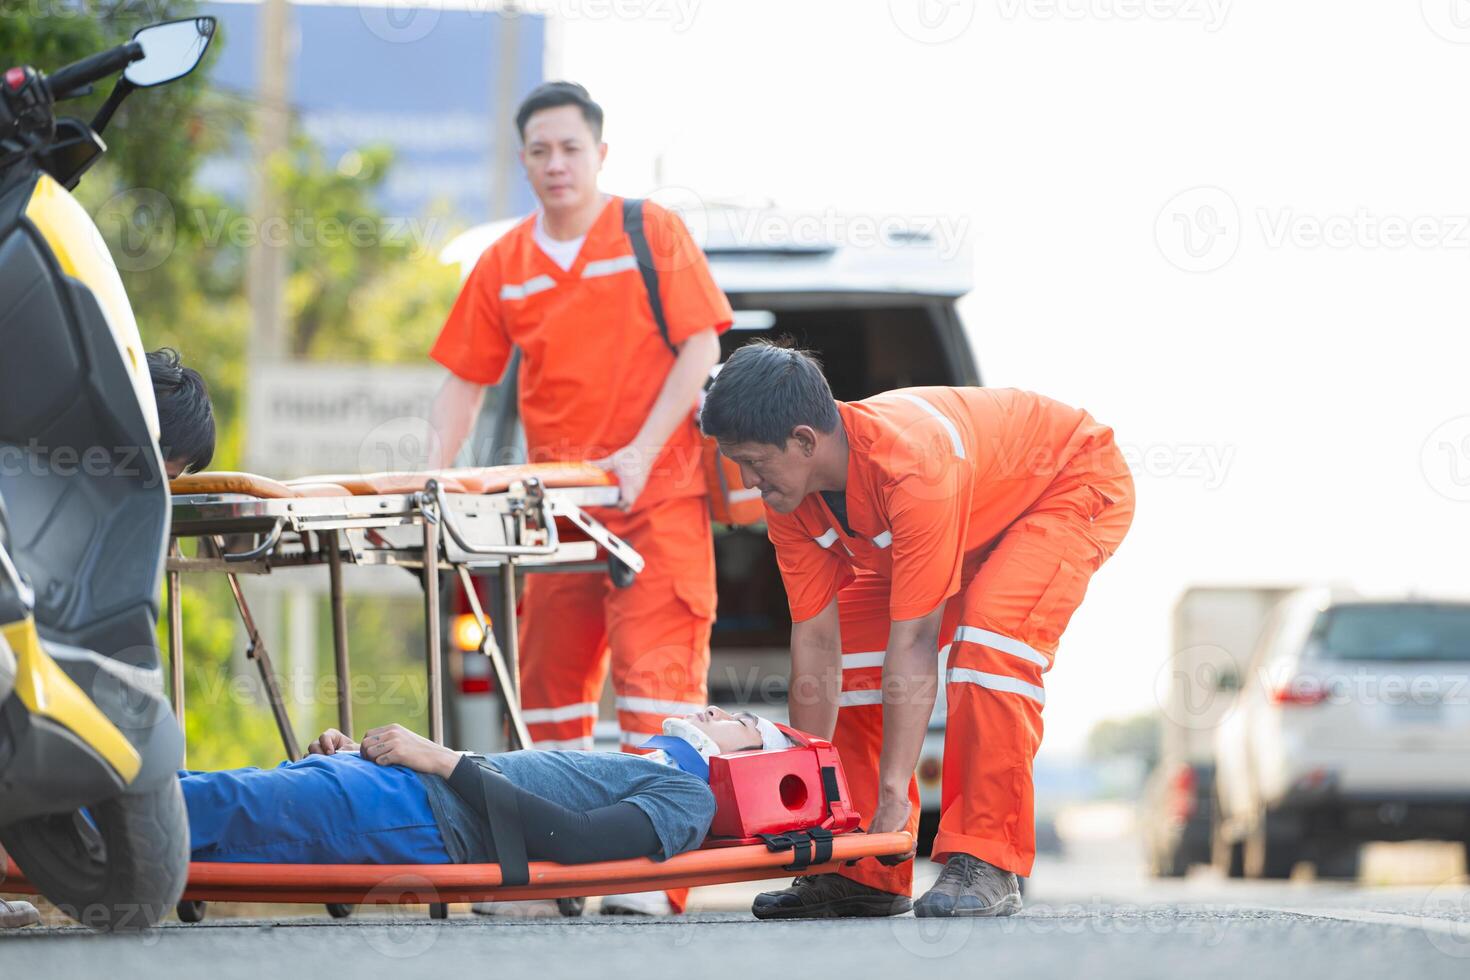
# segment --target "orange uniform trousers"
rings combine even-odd
[[[521,698],[524,717],[536,749],[591,749],[600,698],[610,665],[622,750],[632,751],[647,738],[660,733],[663,719],[706,706],[710,634],[716,605],[712,529],[705,495],[665,499],[629,513],[599,507],[589,512],[642,555],[647,565],[628,589],[615,588],[606,573],[540,574],[528,576],[520,604]],[[682,911],[687,889],[668,892],[675,909]]]
[[[1024,877],[1030,874],[1035,853],[1032,763],[1042,737],[1043,673],[1050,669],[1061,635],[1083,599],[1090,577],[1117,548],[1131,524],[1134,507],[1133,482],[1116,450],[1116,464],[1105,473],[1061,474],[1048,492],[965,565],[961,590],[946,603],[939,642],[948,711],[945,738],[940,824],[933,848],[935,861],[953,853],[967,853]],[[834,742],[842,759],[856,808],[865,815],[875,813],[882,732],[882,659],[889,633],[889,580],[864,572],[838,592],[844,671]],[[913,862],[889,867],[868,858],[840,873],[890,893],[909,895],[912,889]],[[909,786],[912,811],[908,832],[918,832],[919,798],[916,780]]]

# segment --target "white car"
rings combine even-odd
[[[1237,701],[1216,732],[1216,777],[1219,811],[1214,851],[1216,863],[1230,876],[1285,878],[1300,860],[1314,862],[1319,877],[1355,877],[1360,843],[1376,840],[1440,839],[1464,843],[1470,860],[1470,601],[1439,601],[1415,598],[1365,599],[1319,590],[1303,590],[1282,599],[1265,627]]]

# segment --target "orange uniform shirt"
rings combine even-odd
[[[1089,483],[1088,476],[1113,464],[1112,432],[1085,412],[1034,393],[1013,389],[927,387],[887,392],[859,402],[836,403],[850,446],[846,499],[849,535],[820,494],[809,494],[790,515],[767,511],[768,533],[776,551],[794,622],[806,621],[821,612],[861,567],[891,580],[890,619],[905,620],[925,616],[958,592],[1005,529],[1045,497]]]
[[[533,241],[534,215],[526,219],[486,250],[467,280],[430,355],[461,378],[483,384],[499,383],[515,346],[520,348],[519,399],[531,462],[592,459],[607,456],[631,442],[647,418],[676,358],[660,335],[632,247],[623,230],[622,198],[610,197],[589,231],[573,266],[565,271]],[[705,258],[680,218],[652,202],[644,202],[644,226],[659,276],[660,294],[671,341],[676,347],[700,330],[727,330],[734,318],[728,300],[714,283]],[[700,436],[691,413],[671,435],[638,502],[638,509],[664,499],[705,493],[700,463]]]

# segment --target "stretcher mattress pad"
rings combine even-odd
[[[576,488],[612,486],[617,482],[610,473],[586,463],[543,463],[419,472],[393,472],[319,475],[283,481],[245,472],[213,471],[182,476],[170,482],[171,492],[176,495],[235,494],[266,499],[343,496],[377,496],[409,494],[424,490],[430,479],[435,479],[445,492],[455,494],[488,494],[505,492],[516,482],[537,479],[547,488]]]

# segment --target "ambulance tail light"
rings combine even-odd
[[[1196,791],[1197,785],[1197,776],[1193,765],[1181,764],[1171,776],[1168,785],[1167,812],[1174,822],[1181,824],[1187,822],[1195,813],[1197,805]]]
[[[465,613],[454,617],[451,629],[451,635],[456,649],[467,652],[478,652],[483,638],[483,632],[473,614]]]
[[[488,657],[476,650],[459,652],[457,668],[453,673],[460,693],[464,695],[483,695],[493,693],[496,689]]]
[[[483,632],[475,617],[468,613],[462,613],[453,617],[450,627],[451,646],[458,652],[458,669],[454,671],[460,693],[466,695],[491,694],[495,689],[488,658],[480,650]]]

